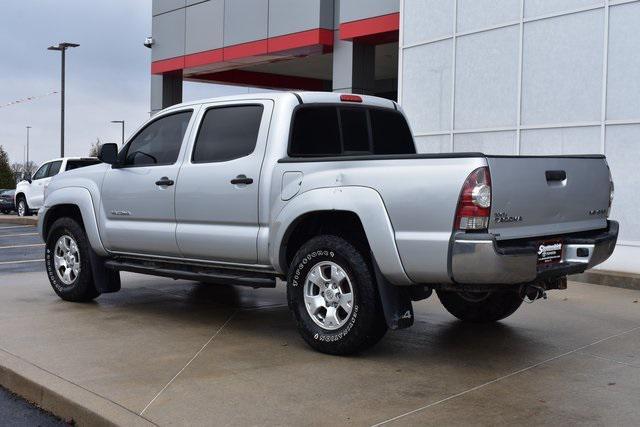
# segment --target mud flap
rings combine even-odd
[[[372,255],[373,262],[378,289],[386,321],[389,328],[393,330],[402,329],[412,326],[414,322],[414,314],[411,299],[408,290],[400,286],[396,286],[392,284],[382,275],[376,262]]]
[[[98,256],[93,250],[90,250],[90,260],[93,279],[97,290],[101,293],[109,293],[118,292],[121,288],[121,283],[119,271],[107,268],[105,265],[106,258]]]

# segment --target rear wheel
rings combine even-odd
[[[522,304],[522,300],[518,292],[511,291],[497,292],[466,292],[438,291],[437,294],[441,302],[447,311],[459,319],[465,321],[480,323],[493,322],[501,320],[513,314]]]
[[[29,216],[30,214],[30,210],[27,203],[26,199],[24,197],[20,197],[17,203],[17,211],[18,215],[22,217]]]
[[[92,274],[89,253],[91,249],[85,233],[81,226],[74,220],[70,218],[60,218],[53,223],[46,242],[46,264],[47,272],[51,285],[58,296],[64,300],[76,302],[84,302],[92,300],[100,295],[95,286]]]
[[[309,345],[320,352],[331,354],[350,354],[359,352],[377,343],[386,333],[387,328],[374,277],[364,255],[350,243],[337,236],[323,235],[311,239],[297,252],[289,270],[287,288],[288,303],[296,322],[299,332]]]

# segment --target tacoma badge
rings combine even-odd
[[[498,212],[494,214],[494,221],[497,223],[506,223],[519,222],[523,221],[523,217],[521,216],[509,216],[508,213],[504,212]]]

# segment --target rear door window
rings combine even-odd
[[[247,156],[255,150],[262,117],[263,105],[243,105],[237,106],[220,107],[209,109],[205,114],[197,136],[192,158],[193,163],[223,162]]]

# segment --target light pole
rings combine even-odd
[[[121,132],[122,130],[121,139],[121,145],[124,146],[125,136],[125,121],[123,120],[115,120],[110,122],[116,124],[121,124]]]
[[[80,45],[74,43],[62,42],[56,46],[52,46],[48,47],[48,50],[59,51],[61,52],[61,143],[61,157],[64,157],[64,139],[65,117],[65,51],[69,48],[77,47]]]
[[[26,159],[24,169],[27,170],[29,163],[29,132],[32,127],[30,126],[26,126],[27,133],[26,146]]]

